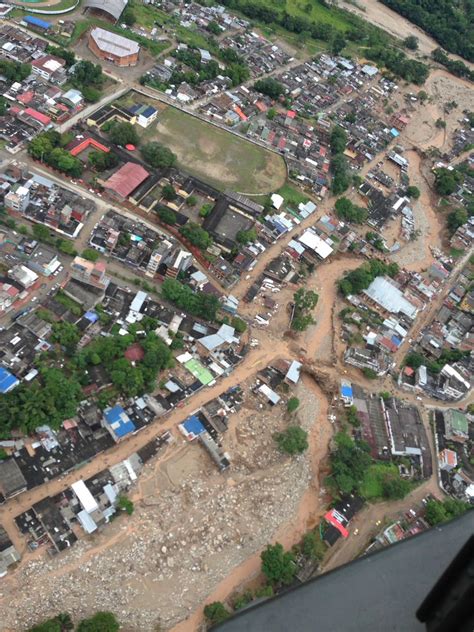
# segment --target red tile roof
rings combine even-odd
[[[51,122],[51,118],[48,116],[32,108],[25,108],[24,113],[46,126],[47,125]]]
[[[104,184],[104,188],[113,191],[123,198],[128,197],[140,184],[146,180],[150,174],[140,165],[132,162],[127,162],[110,177]]]

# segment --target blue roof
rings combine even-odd
[[[94,323],[98,321],[99,319],[99,317],[97,313],[93,311],[87,311],[84,316],[84,317],[92,323]]]
[[[148,106],[142,113],[141,111],[141,116],[143,116],[147,118],[151,116],[157,112],[157,111],[154,107],[150,106]]]
[[[12,389],[19,384],[19,380],[11,373],[3,367],[0,367],[0,393],[4,394],[8,392]]]
[[[45,29],[49,29],[52,25],[49,23],[41,19],[34,16],[28,16],[30,15],[23,17],[23,21],[30,25],[39,27]]]
[[[352,387],[347,385],[343,385],[342,387],[341,385],[341,394],[345,397],[352,398],[353,394]]]
[[[121,438],[133,432],[136,428],[134,424],[128,416],[124,409],[119,405],[115,405],[115,407],[104,410],[104,415],[106,422],[110,427],[116,437]]]
[[[182,424],[188,433],[192,433],[196,436],[206,431],[201,421],[196,415],[192,415]]]
[[[399,131],[394,128],[393,127],[390,131],[390,133],[393,135],[391,136],[398,137],[399,135]]]
[[[391,339],[392,342],[398,346],[400,346],[400,345],[402,341],[401,339],[394,335],[393,335]]]

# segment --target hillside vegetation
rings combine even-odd
[[[474,62],[474,0],[380,0],[387,6],[403,16],[427,32],[447,50],[463,57],[469,61]]]

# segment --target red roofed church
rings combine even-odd
[[[151,175],[139,164],[131,162],[127,162],[106,180],[103,184],[104,189],[111,195],[120,200],[124,200],[141,184]]]

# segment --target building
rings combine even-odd
[[[438,456],[439,465],[440,469],[444,470],[449,472],[454,469],[457,465],[457,455],[455,451],[446,448],[440,452]]]
[[[27,489],[27,482],[16,461],[12,458],[7,458],[9,459],[0,460],[0,498],[2,494],[7,499],[15,496],[21,493]]]
[[[130,108],[130,112],[136,117],[137,124],[144,128],[146,128],[153,123],[156,119],[158,114],[158,110],[154,107],[147,105],[137,104]]]
[[[5,207],[9,210],[20,213],[24,212],[27,208],[29,204],[30,200],[30,191],[27,187],[20,185],[14,185],[10,191],[6,194],[4,199]]]
[[[15,281],[26,290],[35,284],[39,277],[36,273],[27,267],[23,265],[15,265],[9,272],[9,277]]]
[[[103,415],[104,425],[116,442],[118,442],[128,435],[133,433],[136,429],[135,425],[123,408],[119,405],[115,405],[114,407],[105,409]]]
[[[393,314],[401,314],[413,320],[416,316],[418,312],[418,308],[406,298],[398,287],[388,278],[379,276],[375,278],[368,288],[363,292],[367,297],[386,312]]]
[[[0,524],[0,578],[6,575],[7,571],[9,567],[17,562],[21,559],[19,554],[10,540],[7,533]]]
[[[63,78],[66,79],[65,73],[61,72],[65,66],[65,62],[64,60],[52,55],[47,55],[34,60],[31,62],[32,72],[40,76],[48,81],[56,81],[57,83],[61,83]]]
[[[462,443],[468,440],[469,436],[468,427],[468,421],[466,416],[462,413],[454,409],[449,409],[444,412],[445,430],[445,436],[448,441],[454,441]]]
[[[139,186],[151,175],[139,164],[131,162],[128,162],[123,165],[114,173],[103,184],[104,189],[112,196],[122,201],[126,199]]]
[[[134,41],[117,34],[98,27],[93,27],[89,33],[88,40],[88,48],[99,58],[106,61],[110,61],[117,65],[122,67],[135,66],[138,62],[140,47],[138,43]]]
[[[79,281],[93,286],[99,289],[105,290],[111,280],[106,275],[106,265],[104,261],[92,262],[77,255],[71,263],[71,277]]]
[[[19,384],[19,380],[11,373],[6,369],[0,365],[0,394],[5,394],[9,392],[15,388]]]
[[[85,0],[83,4],[84,9],[90,9],[99,13],[104,13],[118,21],[121,15],[128,3],[128,0]]]
[[[35,16],[28,15],[24,17],[22,21],[29,27],[39,31],[44,32],[48,31],[52,26],[52,24]]]

